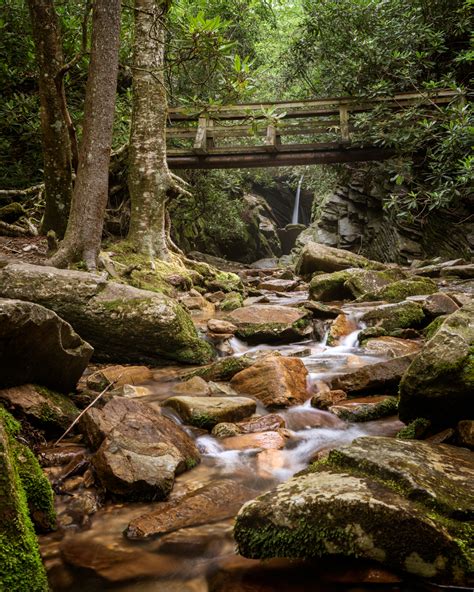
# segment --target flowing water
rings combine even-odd
[[[122,533],[133,518],[159,507],[161,503],[108,503],[79,526],[79,520],[64,519],[71,501],[68,496],[59,497],[59,515],[63,517],[63,527],[59,532],[42,537],[42,549],[54,591],[86,591],[112,590],[128,592],[255,592],[317,590],[352,590],[348,584],[334,585],[327,576],[341,570],[341,564],[326,560],[317,567],[278,561],[264,563],[236,557],[232,533],[232,519],[207,524],[204,516],[201,525],[179,530],[156,539],[139,542],[127,540]],[[202,464],[176,478],[172,499],[217,479],[230,479],[251,488],[255,496],[288,479],[329,448],[348,443],[363,435],[395,435],[402,425],[396,418],[349,425],[332,414],[311,407],[309,400],[302,405],[278,412],[286,422],[286,443],[283,449],[271,450],[230,448],[222,441],[210,435],[192,431],[202,455]],[[343,309],[358,327],[336,347],[328,347],[325,337],[321,342],[309,341],[283,346],[262,345],[251,347],[236,339],[230,341],[235,356],[262,350],[278,350],[284,355],[301,355],[308,370],[308,393],[329,376],[344,372],[354,367],[379,361],[384,358],[366,355],[357,345],[357,335],[361,327],[359,319],[364,309],[356,306],[348,306]],[[142,399],[156,405],[169,395],[180,369],[156,371],[154,381],[146,385],[152,394]],[[69,562],[89,568],[73,568],[63,562],[64,542],[73,544],[66,553]],[[285,301],[292,304],[306,298],[306,294],[294,293]],[[389,590],[413,590],[392,585]],[[257,411],[263,415],[268,412],[260,405]],[[272,300],[281,302],[282,296],[275,296]],[[359,587],[353,590],[377,589]]]

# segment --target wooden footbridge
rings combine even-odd
[[[335,98],[282,102],[208,106],[201,110],[179,107],[169,108],[169,125],[167,129],[167,157],[169,166],[174,169],[191,168],[213,169],[224,168],[245,168],[334,163],[376,160],[382,160],[394,155],[391,150],[373,146],[364,146],[353,140],[354,118],[358,114],[383,107],[392,111],[400,111],[419,105],[426,107],[426,111],[433,113],[439,106],[455,100],[460,95],[456,91],[445,90],[434,93],[408,93],[368,100],[353,98]]]

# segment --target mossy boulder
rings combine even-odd
[[[387,288],[397,282],[402,281],[406,278],[407,274],[399,268],[393,268],[380,271],[367,269],[363,270],[351,270],[351,276],[347,279],[346,287],[351,293],[354,298],[359,298],[364,299],[366,294],[375,294]]]
[[[26,214],[25,210],[21,204],[14,201],[13,203],[0,207],[0,220],[10,224],[14,223]]]
[[[223,311],[232,311],[242,307],[243,303],[243,296],[238,292],[232,291],[228,293],[224,297],[219,304],[219,308]]]
[[[359,299],[360,301],[381,300],[392,302],[400,302],[411,296],[425,295],[434,294],[438,289],[435,282],[428,278],[414,278],[402,279],[391,283],[377,290],[362,295]]]
[[[351,278],[352,272],[350,271],[342,271],[338,272],[320,274],[313,276],[309,286],[309,298],[316,301],[329,302],[339,300],[353,299],[353,295],[350,289],[346,286],[346,282]]]
[[[308,242],[300,253],[296,262],[296,273],[302,275],[308,275],[317,272],[333,272],[351,268],[384,269],[386,266],[378,262],[372,261],[362,256],[345,250],[327,246],[316,242]]]
[[[15,439],[15,433],[19,431],[19,426],[11,416],[4,411],[0,409],[0,590],[7,592],[48,592],[49,588],[45,570],[41,560],[37,541],[33,525],[29,514],[27,494],[21,479],[17,458],[17,443]],[[47,494],[52,498],[51,489]]]
[[[27,385],[0,390],[0,401],[17,416],[25,419],[37,428],[45,430],[50,435],[60,435],[67,429],[80,412],[69,397],[40,386],[27,384]]]
[[[0,269],[0,296],[33,301],[52,310],[72,325],[74,329],[93,345],[95,359],[103,361],[148,363],[153,364],[161,363],[165,360],[174,360],[186,363],[206,363],[213,359],[213,351],[210,345],[199,338],[190,316],[176,301],[162,294],[108,281],[104,276],[79,271],[63,270],[50,267],[25,264],[9,264]]]
[[[397,414],[398,405],[398,401],[397,397],[391,396],[373,396],[360,399],[348,399],[330,407],[329,411],[337,416],[344,421],[356,423],[372,421]]]
[[[369,311],[362,316],[361,320],[370,327],[376,327],[382,329],[387,332],[392,332],[397,329],[416,328],[422,327],[425,320],[425,316],[421,304],[411,301],[407,301],[399,303],[379,306]]]
[[[202,378],[207,381],[228,381],[237,373],[249,367],[255,363],[255,359],[247,355],[236,357],[228,357],[219,359],[212,363],[212,364],[185,374],[182,378],[187,379],[197,376]]]
[[[472,508],[472,461],[464,451],[444,445],[432,445],[416,442],[402,442],[389,438],[372,437],[357,439],[353,444],[331,452],[328,459],[243,506],[236,519],[234,535],[240,553],[246,557],[256,559],[280,557],[309,559],[328,556],[345,556],[377,561],[390,569],[445,583],[467,584],[473,574],[469,558],[472,532],[467,521]]]
[[[407,423],[419,417],[427,418],[436,426],[451,426],[463,419],[471,419],[474,415],[474,303],[463,307],[446,318],[432,338],[428,341],[409,367],[403,377],[400,386],[400,418]]]

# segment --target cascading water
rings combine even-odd
[[[294,224],[298,224],[299,220],[299,212],[300,198],[301,188],[304,177],[302,174],[299,180],[296,193],[294,206],[291,223]]]

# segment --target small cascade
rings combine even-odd
[[[298,183],[295,200],[291,223],[294,224],[298,224],[299,220],[299,212],[300,198],[301,188],[304,177],[304,175],[301,175],[301,176]]]

